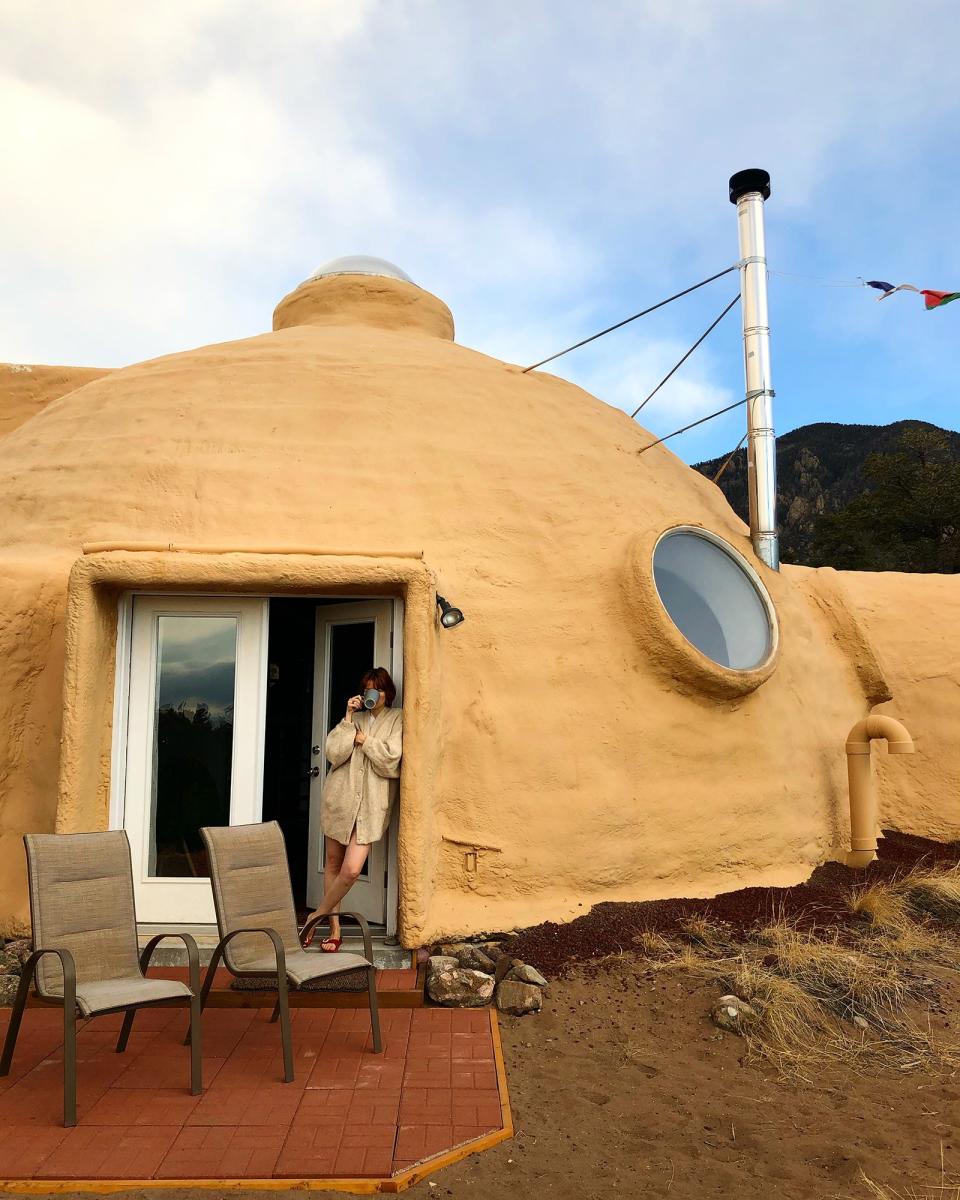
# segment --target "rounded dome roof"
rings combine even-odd
[[[452,568],[503,575],[502,555],[537,588],[555,536],[562,543],[555,565],[583,579],[596,542],[619,561],[626,540],[641,528],[702,522],[721,535],[742,538],[746,531],[717,488],[661,445],[637,457],[653,437],[624,413],[547,373],[531,373],[454,343],[450,312],[439,299],[402,280],[344,275],[305,283],[279,305],[274,332],[178,353],[120,369],[58,399],[0,441],[0,547],[79,546],[86,542],[129,539],[232,545],[411,546]]]
[[[414,282],[407,273],[393,263],[381,258],[365,255],[349,255],[336,258],[319,267],[309,278],[307,282],[333,275],[354,274],[378,276],[396,279],[409,283]]]

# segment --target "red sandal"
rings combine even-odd
[[[342,941],[342,937],[333,938],[329,936],[322,939],[321,944],[321,950],[326,953],[331,953],[339,951]],[[304,939],[301,933],[301,946],[305,949],[309,947],[315,939],[317,930],[324,922],[318,921]],[[325,949],[325,943],[333,943],[333,949]]]

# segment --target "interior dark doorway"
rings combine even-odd
[[[327,732],[341,719],[349,697],[356,694],[362,674],[375,664],[375,620],[331,624],[324,656],[326,671],[321,673],[327,682],[326,729],[321,732],[315,724],[318,707],[315,702],[317,610],[345,604],[341,599],[270,598],[263,801],[263,821],[276,820],[282,828],[286,844],[295,904],[301,916],[310,910],[307,893],[309,854],[312,771],[318,770],[322,781],[327,766],[322,746]],[[365,882],[370,877],[369,859],[361,876]]]
[[[309,832],[310,773],[314,758],[311,753],[314,675],[314,648],[317,601],[311,599],[271,598],[269,619],[267,700],[266,709],[263,800],[263,821],[276,820],[281,826],[286,843],[295,903],[298,910],[306,910],[307,847]]]

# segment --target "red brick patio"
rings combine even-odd
[[[139,1013],[125,1055],[114,1052],[120,1017],[99,1017],[82,1024],[78,1038],[78,1126],[62,1128],[62,1011],[33,1005],[26,1010],[10,1077],[0,1080],[0,1121],[4,1142],[3,1185],[43,1180],[220,1181],[285,1178],[324,1187],[324,1181],[367,1180],[372,1190],[399,1190],[445,1162],[509,1136],[512,1132],[494,1012],[429,1008],[389,1008],[381,1011],[384,1054],[372,1054],[368,1012],[362,1009],[301,1007],[292,1010],[296,1081],[283,1084],[278,1025],[269,1023],[270,1007],[209,1008],[203,1018],[204,1096],[189,1095],[189,1051],[180,1044],[186,1025],[183,1010],[157,1008]],[[10,1010],[0,1010],[0,1035],[6,1028]]]

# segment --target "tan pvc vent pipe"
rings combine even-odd
[[[889,754],[913,754],[915,749],[913,740],[904,726],[894,718],[883,715],[872,715],[861,720],[851,729],[846,741],[851,829],[851,851],[846,860],[847,867],[864,868],[877,858],[878,817],[876,796],[871,772],[871,742],[875,739],[887,739]]]

